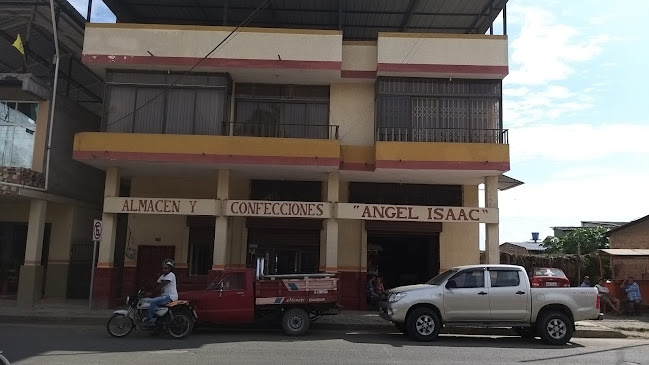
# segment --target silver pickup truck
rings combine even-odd
[[[539,336],[548,344],[563,345],[571,339],[575,326],[575,321],[600,318],[599,301],[596,288],[575,287],[563,288],[539,288],[531,289],[528,276],[523,267],[512,265],[471,265],[452,268],[438,275],[425,284],[398,287],[388,291],[387,301],[380,302],[380,316],[396,325],[397,329],[419,341],[429,341],[435,339],[443,326],[474,327],[510,327],[523,337],[532,337]]]

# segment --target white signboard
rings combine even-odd
[[[149,198],[127,197],[106,197],[104,201],[104,213],[150,214],[183,215],[209,215],[213,216],[220,215],[220,205],[218,200],[214,199],[190,199],[168,198]]]
[[[101,241],[102,235],[103,226],[102,225],[102,221],[100,220],[95,219],[93,223],[93,230],[92,228],[93,234],[92,232],[93,237],[92,240],[95,241]]]
[[[265,201],[243,200],[227,200],[225,203],[225,215],[230,216],[247,216],[270,217],[301,218],[320,218],[324,219],[332,217],[331,212],[331,204],[322,202],[303,202],[281,201]]]
[[[397,221],[440,222],[490,223],[498,223],[498,208],[462,207],[419,206],[395,205],[367,204],[347,203],[337,203],[337,218],[344,219],[353,219],[374,220]]]

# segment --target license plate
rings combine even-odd
[[[546,282],[546,286],[549,286],[547,287],[551,286],[555,287],[558,286],[557,282]]]

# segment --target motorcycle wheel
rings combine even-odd
[[[127,335],[132,331],[134,327],[134,323],[132,318],[128,317],[123,314],[116,313],[110,318],[107,324],[107,330],[110,335],[114,337],[123,337]]]
[[[194,324],[193,317],[188,311],[183,310],[173,314],[171,318],[167,324],[167,329],[169,334],[175,339],[182,339],[188,336],[192,332]]]

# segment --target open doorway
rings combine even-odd
[[[368,233],[368,271],[376,273],[383,278],[384,285],[386,289],[399,286],[424,283],[439,273],[440,262],[439,251],[439,234],[407,235],[397,233],[391,234],[383,232],[379,234]]]

